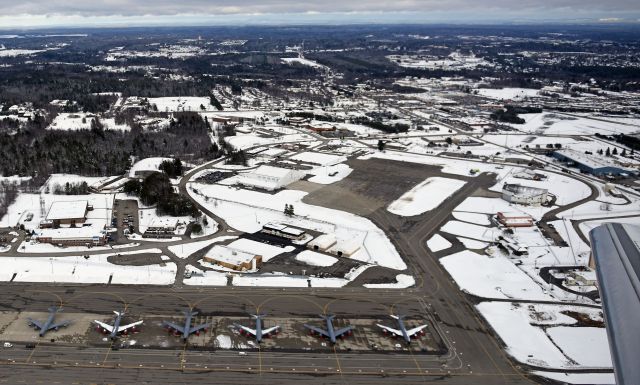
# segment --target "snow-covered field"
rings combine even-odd
[[[502,256],[491,257],[466,250],[439,259],[441,263],[453,278],[461,289],[471,294],[484,298],[539,300],[543,301],[554,299],[536,282],[529,277],[526,273],[515,266],[513,262]]]
[[[458,211],[454,211],[452,214],[454,218],[458,220],[484,226],[487,226],[491,224],[488,215],[484,214],[476,213],[471,213]]]
[[[562,314],[561,311],[570,310],[576,312],[583,312],[592,313],[594,309],[555,305],[519,304],[507,302],[483,302],[476,306],[479,311],[507,346],[507,352],[517,360],[521,362],[537,366],[560,369],[565,368],[611,368],[611,361],[605,328],[567,326],[556,326],[576,323],[575,319]],[[546,331],[541,326],[546,327]]]
[[[343,163],[340,163],[335,165],[323,167],[317,167],[310,171],[305,171],[309,174],[315,175],[307,179],[311,182],[322,184],[329,184],[337,182],[343,179],[349,175],[353,170],[347,165]]]
[[[460,180],[438,177],[433,177],[425,180],[410,190],[388,206],[388,211],[397,215],[404,216],[412,216],[421,214],[437,207],[450,196],[463,187],[466,182]]]
[[[144,266],[125,266],[112,264],[107,261],[108,255],[94,255],[86,259],[82,256],[62,257],[0,257],[0,262],[5,267],[0,274],[0,281],[10,281],[14,273],[16,274],[14,281],[21,282],[54,282],[77,283],[107,283],[112,276],[111,283],[118,284],[145,284],[166,285],[173,284],[177,268],[175,264],[168,262],[163,266],[158,265]],[[159,248],[135,252],[138,253],[160,253]]]
[[[583,366],[596,367],[605,367],[610,368],[612,365],[611,355],[608,346],[608,341],[605,328],[556,326],[549,328],[545,331],[556,345],[569,357]]]
[[[493,89],[484,88],[476,90],[479,95],[494,99],[501,100],[519,100],[531,97],[537,96],[539,90],[535,89],[519,88],[511,88]]]
[[[97,117],[93,114],[77,113],[59,113],[52,123],[46,128],[49,130],[90,130],[92,121]],[[105,129],[110,130],[129,131],[130,127],[126,124],[120,125],[116,124],[114,118],[106,118],[102,119],[99,119]]]
[[[465,222],[455,221],[448,221],[440,230],[451,234],[470,238],[481,241],[492,242],[496,240],[498,236],[502,233],[500,229],[493,227],[485,227]]]
[[[517,308],[510,302],[483,302],[476,306],[479,311],[507,346],[507,352],[518,361],[538,366],[553,368],[561,368],[574,366],[568,358],[555,346],[542,329],[535,327],[530,324],[528,315]]]
[[[439,234],[436,234],[430,238],[427,242],[427,245],[429,249],[433,252],[437,252],[451,247],[453,245],[452,244]]]
[[[283,58],[281,59],[284,63],[289,64],[298,64],[315,68],[326,68],[326,66],[324,66],[314,61],[308,59],[300,58]]]
[[[174,112],[191,111],[195,112],[206,111],[218,111],[215,107],[211,105],[211,101],[209,97],[158,97],[156,98],[149,98],[148,100],[151,105],[156,105],[159,112]]]

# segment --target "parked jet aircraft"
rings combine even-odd
[[[189,336],[194,333],[199,336],[200,330],[205,330],[212,324],[208,323],[192,326],[191,325],[193,317],[199,313],[188,309],[183,311],[185,317],[184,326],[180,326],[174,323],[166,321],[163,322],[163,325],[169,329],[169,331],[173,330],[176,334],[176,335],[181,334],[182,341],[187,341]]]
[[[50,330],[57,330],[61,327],[65,327],[69,325],[72,321],[66,321],[56,324],[54,322],[57,312],[62,311],[62,309],[54,306],[48,309],[49,313],[47,320],[43,323],[33,319],[27,318],[29,326],[35,327],[33,329],[39,330],[39,336],[42,337]]]
[[[379,324],[376,325],[382,328],[384,333],[391,333],[394,337],[398,336],[403,338],[407,343],[411,343],[411,338],[419,334],[424,335],[423,329],[429,325],[423,325],[407,330],[405,326],[403,321],[405,316],[401,315],[390,315],[397,321],[398,329],[394,329],[390,327]]]
[[[94,323],[98,324],[97,330],[109,335],[110,339],[116,339],[119,334],[128,334],[129,330],[135,333],[136,329],[135,327],[143,323],[143,320],[138,321],[127,325],[121,326],[122,317],[124,316],[124,312],[113,311],[115,315],[113,325],[110,325],[100,321],[94,319]]]
[[[256,342],[261,343],[262,339],[267,337],[271,335],[271,334],[275,334],[279,331],[280,327],[279,325],[265,329],[263,329],[263,322],[264,314],[257,314],[252,316],[256,321],[256,329],[252,329],[243,325],[235,324],[234,325],[240,332],[242,334],[247,334],[251,335],[255,337]]]
[[[331,343],[335,344],[337,338],[342,338],[343,335],[348,335],[352,334],[353,326],[348,326],[341,329],[335,330],[333,324],[333,320],[335,317],[335,315],[320,315],[321,318],[325,320],[326,324],[326,330],[321,329],[310,325],[304,324],[305,328],[309,329],[311,334],[316,334],[320,336],[323,336],[329,339]]]

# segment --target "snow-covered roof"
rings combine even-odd
[[[610,161],[605,157],[585,154],[581,152],[575,150],[569,149],[563,149],[555,151],[555,152],[566,158],[573,160],[575,162],[591,168],[596,169],[607,167],[613,167],[626,170],[627,168],[618,165]]]
[[[56,229],[50,228],[36,230],[36,237],[51,238],[55,240],[80,239],[84,239],[89,240],[103,236],[102,230],[96,226],[81,226],[79,227],[61,227]]]
[[[326,249],[330,247],[336,243],[336,238],[334,234],[323,234],[309,242],[309,246],[311,247],[318,246],[318,248],[322,249]]]
[[[283,168],[270,166],[266,165],[262,165],[255,169],[252,174],[257,175],[261,175],[278,178],[283,178],[287,176],[291,171],[291,170]]]
[[[149,226],[150,227],[174,228],[177,227],[178,222],[178,218],[174,217],[154,217]]]
[[[85,200],[80,201],[59,201],[53,202],[50,208],[46,218],[48,220],[56,220],[69,219],[84,218],[86,214],[88,202]]]
[[[212,259],[216,261],[228,263],[234,265],[238,265],[252,261],[256,256],[255,254],[224,246],[217,245],[212,248],[205,254],[204,258],[208,258]]]

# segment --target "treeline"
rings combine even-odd
[[[200,159],[209,159],[220,156],[219,148],[211,142],[206,124],[197,113],[179,113],[166,131],[154,132],[143,132],[138,126],[127,132],[102,130],[97,125],[93,130],[64,131],[37,129],[21,129],[14,133],[0,133],[0,170],[3,175],[28,175],[36,177],[42,182],[52,173],[71,173],[92,176],[118,175],[124,173],[130,165],[130,156],[141,158],[156,156],[177,157],[194,161]]]
[[[141,202],[146,205],[151,206],[156,205],[157,214],[161,215],[180,216],[190,216],[197,218],[201,216],[200,210],[196,207],[194,203],[186,197],[174,192],[168,175],[158,172],[149,175],[142,181],[134,179],[127,181],[122,188],[125,193],[139,197]]]
[[[364,125],[387,133],[396,133],[407,132],[411,126],[402,123],[388,124],[381,121],[375,120],[371,120],[367,118],[361,117],[357,117],[359,118],[352,119],[352,123]]]
[[[67,182],[63,185],[57,183],[52,186],[50,191],[54,194],[61,195],[86,195],[90,193],[88,184],[84,181],[79,182]],[[44,190],[48,193],[49,191]]]
[[[542,108],[506,105],[504,109],[500,109],[495,111],[490,115],[491,119],[501,122],[511,123],[516,124],[524,124],[525,120],[519,117],[518,114],[525,113],[542,113]]]

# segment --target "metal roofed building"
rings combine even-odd
[[[89,206],[87,200],[82,201],[56,201],[52,203],[47,214],[46,219],[47,221],[51,221],[54,225],[67,224],[72,225],[85,223],[86,217]]]
[[[553,153],[553,157],[562,161],[571,163],[581,170],[598,176],[601,175],[610,174],[617,175],[636,172],[635,170],[617,165],[611,159],[602,156],[585,154],[576,150],[566,149],[558,150]]]
[[[640,321],[640,226],[616,223],[607,223],[593,229],[589,234],[592,248],[592,253],[590,265],[595,262],[596,272],[600,294],[602,299],[607,333],[615,371],[616,383],[622,385],[640,384],[640,366],[637,361],[640,356],[640,335],[638,328]]]
[[[540,188],[525,186],[517,184],[512,184],[504,183],[502,190],[502,199],[508,202],[526,205],[537,205],[546,203],[548,196],[548,190]]]

